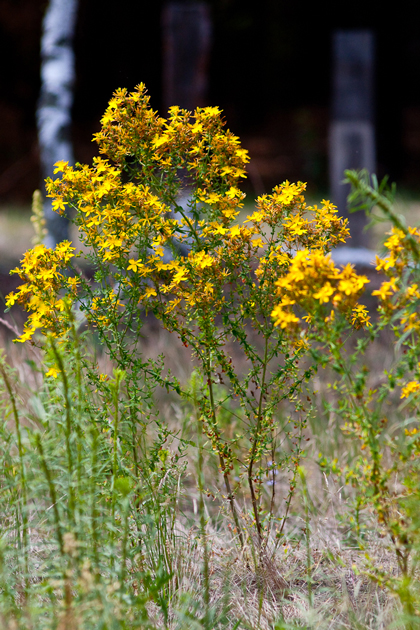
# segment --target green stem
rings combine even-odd
[[[40,455],[42,469],[43,469],[47,482],[51,500],[55,526],[56,536],[61,556],[64,557],[64,552],[63,539],[58,509],[57,497],[54,484],[51,473],[48,467],[45,457],[41,439],[41,436],[38,432],[35,437],[36,444]]]
[[[127,553],[127,547],[129,528],[129,499],[125,498],[124,503],[124,525],[122,545],[122,549],[121,568],[120,574],[121,594],[124,589],[124,583],[126,571]]]
[[[0,370],[8,392],[12,405],[18,443],[19,458],[21,473],[22,499],[22,532],[23,538],[25,574],[25,594],[27,595],[29,588],[29,567],[28,552],[29,548],[28,531],[28,516],[26,476],[24,462],[24,454],[21,435],[20,421],[15,398],[9,379],[4,368],[0,364]]]
[[[112,478],[112,484],[111,488],[112,496],[112,520],[114,523],[115,513],[116,495],[115,484],[117,476],[118,466],[118,433],[119,411],[119,389],[122,378],[121,370],[116,370],[115,379],[113,386],[114,417],[113,434],[113,455]]]
[[[138,480],[139,474],[139,466],[137,448],[138,441],[137,436],[137,424],[134,409],[130,403],[130,416],[132,439],[132,443],[131,445],[132,449],[132,453],[134,464],[134,472],[136,480]],[[135,392],[131,392],[131,388],[127,383],[127,391],[130,402],[135,395]]]
[[[235,525],[238,532],[241,548],[244,548],[244,539],[242,529],[240,525],[234,497],[230,484],[229,473],[223,456],[219,451],[219,461],[223,476],[227,493],[227,495],[231,510]],[[208,360],[206,369],[211,409],[214,427],[216,427],[217,420],[211,375],[210,364],[210,360]]]
[[[69,511],[71,520],[74,522],[75,514],[75,501],[73,483],[73,460],[71,444],[72,430],[72,426],[71,405],[68,381],[61,355],[60,354],[52,337],[50,340],[55,359],[59,368],[64,390],[65,406],[65,416],[66,420],[65,427],[65,437],[69,478]]]
[[[367,197],[372,203],[380,208],[388,219],[400,230],[404,233],[416,263],[420,263],[420,249],[417,241],[404,224],[394,212],[390,201],[385,196],[381,194],[361,179],[359,174],[355,171],[346,170],[345,173],[346,178],[361,195]]]
[[[248,483],[250,490],[255,522],[256,524],[258,536],[258,542],[261,549],[263,538],[262,528],[259,515],[259,508],[253,477],[253,470],[261,426],[262,420],[262,408],[267,366],[268,344],[268,337],[266,337],[265,342],[264,358],[261,385],[261,389],[257,415],[257,423],[254,430],[253,441],[249,461],[247,474],[248,478]]]
[[[78,456],[78,468],[77,475],[79,488],[81,487],[82,473],[82,427],[82,384],[81,361],[79,338],[74,323],[74,315],[69,307],[69,313],[72,324],[72,334],[74,342],[76,357],[76,377],[78,397],[77,404],[77,423],[76,427],[78,436],[77,448]]]
[[[274,432],[272,431],[271,441],[272,445],[271,452],[271,464],[273,468],[272,473],[272,480],[271,478],[272,487],[270,503],[268,523],[266,530],[266,535],[264,547],[264,552],[266,551],[267,545],[271,531],[274,511],[275,502],[275,498],[276,480],[275,468],[274,467],[276,447],[274,435]]]
[[[96,504],[97,500],[96,485],[96,478],[98,441],[97,430],[92,428],[92,441],[91,445],[92,451],[92,472],[90,482],[91,480],[91,522],[93,546],[93,555],[96,566],[96,571],[99,572],[98,540],[97,523],[97,509]]]
[[[372,422],[372,414],[366,406],[365,401],[355,396],[356,387],[349,368],[342,359],[337,347],[333,347],[332,353],[347,381],[347,391],[349,395],[350,402],[355,412],[361,409],[363,415],[364,425],[367,429],[368,433],[368,444],[370,455],[372,459],[372,470],[371,477],[374,489],[374,494],[379,502],[383,494],[383,489],[379,483],[380,469],[380,461],[381,457],[375,428]],[[406,553],[401,551],[399,543],[391,529],[389,523],[390,518],[389,509],[385,503],[385,508],[383,504],[374,504],[376,511],[381,511],[384,524],[388,528],[389,534],[395,550],[398,565],[401,572],[404,576],[408,576],[408,560],[410,554],[406,546]]]
[[[200,246],[201,244],[200,239],[189,218],[185,213],[182,207],[177,204],[175,199],[171,196],[168,196],[169,200],[173,205],[177,212],[179,212],[188,225],[193,236],[196,242]],[[151,175],[157,185],[160,184],[155,176]]]
[[[305,509],[305,530],[306,552],[306,561],[308,596],[309,607],[312,608],[313,606],[312,571],[312,565],[310,541],[310,528],[309,505],[309,498],[306,480],[306,474],[303,468],[299,469],[302,485],[302,491]]]
[[[210,605],[210,587],[209,564],[209,557],[204,508],[204,476],[203,472],[204,464],[203,458],[202,427],[199,421],[198,415],[196,412],[198,446],[198,460],[197,473],[199,493],[200,497],[199,501],[200,521],[201,536],[202,536],[204,548],[204,564],[203,568],[204,576],[204,597],[206,626],[210,619],[209,617]],[[197,408],[197,401],[196,390],[194,386],[193,397],[195,410]]]

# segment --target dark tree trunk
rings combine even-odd
[[[208,82],[207,78],[211,39],[211,20],[209,6],[204,2],[182,2],[170,1],[164,6],[162,18],[163,34],[163,94],[164,106],[167,110],[170,106],[177,105],[184,109],[193,110],[198,106],[204,106]]]

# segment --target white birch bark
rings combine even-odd
[[[52,177],[54,165],[59,159],[74,163],[71,135],[71,109],[73,102],[73,87],[75,76],[75,68],[73,42],[77,11],[78,0],[50,0],[44,18],[41,45],[41,90],[37,114],[38,135],[42,173],[43,178]],[[44,210],[47,223],[48,234],[45,244],[50,248],[69,237],[69,219],[53,212],[50,198],[45,198]]]

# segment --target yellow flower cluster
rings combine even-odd
[[[402,388],[401,397],[401,399],[406,398],[408,398],[411,394],[419,392],[420,388],[420,383],[416,381],[412,381]]]
[[[167,119],[160,118],[150,107],[144,86],[140,84],[132,94],[122,89],[115,93],[102,119],[102,130],[95,136],[102,157],[94,158],[92,166],[78,164],[73,168],[63,161],[57,163],[54,174],[61,173],[61,178],[47,181],[47,190],[56,212],[63,212],[67,206],[74,208],[81,239],[91,250],[90,259],[94,266],[98,283],[78,297],[89,320],[104,330],[124,318],[133,319],[140,305],[176,326],[178,321],[193,321],[199,314],[214,317],[224,308],[227,312],[237,299],[244,314],[258,327],[262,316],[268,319],[276,306],[277,325],[296,324],[291,307],[293,294],[298,258],[293,259],[296,250],[304,252],[301,264],[307,255],[314,262],[348,237],[347,222],[339,219],[335,206],[324,200],[320,208],[307,206],[304,199],[305,184],[285,182],[257,199],[255,210],[242,225],[235,224],[245,196],[236,185],[249,159],[238,138],[225,128],[220,110],[216,107],[198,108],[192,113],[172,107]],[[52,316],[52,308],[60,309],[59,292],[69,293],[76,300],[77,278],[66,278],[58,272],[58,259],[66,266],[61,243],[56,250],[32,250],[27,254],[24,275],[31,272],[37,280],[21,288],[18,299],[32,314],[25,335],[30,338],[36,328],[46,329],[50,324],[58,334],[60,327]],[[333,275],[322,288],[320,275],[316,292],[321,305],[330,301],[351,304],[364,283],[349,269]],[[179,191],[187,186],[189,193],[187,210],[178,204]],[[366,318],[361,311],[354,312],[354,321],[357,325]],[[189,254],[181,254],[178,246],[183,243],[189,248]],[[275,286],[278,279],[287,284]]]
[[[329,201],[323,199],[321,208],[306,205],[303,195],[307,185],[303,183],[291,184],[287,181],[280,186],[275,187],[271,195],[263,195],[257,199],[257,211],[246,220],[256,224],[265,223],[272,228],[282,223],[284,230],[285,243],[293,249],[298,245],[302,247],[322,249],[324,251],[330,251],[337,245],[346,241],[349,236],[348,221],[340,218],[337,213],[337,208]]]
[[[379,300],[379,311],[388,321],[396,311],[401,311],[401,322],[404,326],[404,332],[412,331],[420,334],[420,317],[416,308],[414,311],[411,307],[415,301],[420,299],[420,286],[415,282],[407,283],[404,277],[413,265],[413,249],[420,247],[420,229],[409,227],[406,233],[394,226],[384,244],[389,253],[383,258],[376,257],[376,270],[385,273],[389,279],[384,280],[380,288],[372,292],[372,296],[377,296]]]
[[[304,309],[307,314],[305,318],[308,323],[323,305],[330,305],[351,318],[351,323],[355,326],[370,325],[367,309],[356,302],[363,290],[365,284],[369,282],[365,276],[358,275],[350,264],[341,269],[337,268],[329,255],[325,255],[322,251],[304,249],[296,253],[288,268],[287,274],[276,282],[279,302],[272,312],[275,324],[281,328],[296,328],[300,321],[293,309],[295,305]],[[333,313],[329,320],[333,319]]]
[[[410,258],[410,247],[408,247],[407,235],[400,229],[394,226],[393,226],[389,234],[389,238],[384,242],[384,246],[388,249],[389,253],[382,259],[377,256],[376,263],[376,269],[379,271],[384,271],[388,275],[397,273],[400,274],[407,265]],[[419,242],[420,232],[418,228],[410,228],[408,230],[408,234]]]
[[[223,129],[224,123],[221,117],[221,111],[216,107],[197,108],[193,114],[176,106],[170,108],[167,120],[161,118],[149,106],[149,98],[144,85],[140,84],[130,95],[125,89],[116,90],[101,121],[102,129],[95,136],[101,154],[105,154],[119,166],[126,164],[129,158],[135,156],[141,166],[141,176],[147,175],[157,167],[167,172],[186,168],[191,174],[196,185],[209,190],[216,190],[221,182],[233,187],[239,178],[246,177],[244,167],[249,160],[247,151],[241,147],[239,139],[230,132]]]
[[[65,307],[63,299],[59,297],[60,290],[65,286],[67,299],[74,299],[76,294],[78,279],[74,277],[65,277],[62,272],[68,267],[69,262],[73,256],[74,248],[67,240],[57,246],[55,250],[49,249],[40,244],[27,252],[21,262],[21,266],[15,269],[10,273],[17,273],[24,282],[16,293],[12,292],[6,297],[6,306],[10,307],[16,302],[23,304],[27,310],[31,313],[25,325],[23,334],[17,341],[24,342],[32,338],[37,329],[48,331],[54,336],[62,334],[66,328],[66,318],[63,314]]]

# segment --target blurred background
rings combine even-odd
[[[169,105],[217,105],[223,109],[229,126],[250,152],[251,164],[246,187],[251,196],[270,191],[272,186],[287,179],[308,181],[308,191],[314,198],[331,197],[342,207],[332,173],[343,168],[367,166],[382,176],[387,174],[410,199],[420,197],[420,30],[415,2],[404,0],[386,11],[382,2],[354,0],[351,4],[273,0],[210,0],[206,2],[132,1],[77,0],[73,42],[75,75],[72,84],[71,122],[68,132],[75,160],[89,163],[98,150],[90,138],[99,128],[99,120],[115,88],[145,83],[151,96],[151,106],[164,115]],[[19,220],[29,211],[33,190],[40,187],[47,168],[41,165],[36,113],[42,87],[40,78],[43,20],[50,3],[46,0],[0,0],[0,258],[8,257],[13,248],[19,250],[23,227]],[[352,130],[348,142],[340,139],[350,123]],[[13,221],[20,227],[13,233]]]

